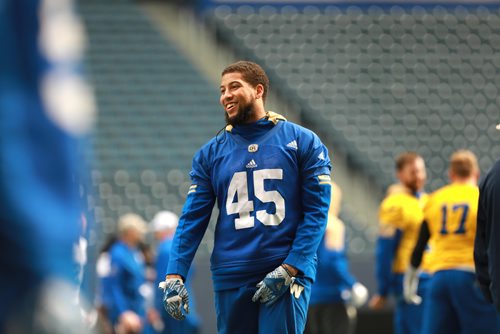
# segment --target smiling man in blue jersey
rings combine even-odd
[[[223,70],[220,87],[220,102],[225,111],[227,124],[223,134],[212,139],[195,154],[190,175],[192,182],[172,245],[166,280],[162,285],[165,291],[164,304],[169,314],[177,319],[183,319],[188,311],[188,296],[184,284],[192,260],[208,225],[213,206],[217,202],[219,213],[215,230],[214,245],[211,261],[218,329],[218,333],[303,333],[312,283],[316,272],[316,252],[325,230],[330,199],[330,162],[327,149],[313,132],[288,121],[281,115],[266,111],[264,105],[269,85],[267,75],[259,65],[245,60],[230,65]]]

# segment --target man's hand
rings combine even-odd
[[[142,329],[142,323],[140,317],[135,313],[131,311],[124,311],[120,316],[117,324],[115,330],[117,334],[127,333],[140,333]]]
[[[189,312],[189,298],[188,293],[185,287],[182,278],[167,278],[166,281],[160,283],[158,287],[164,290],[163,304],[168,314],[175,319],[179,320],[183,320]]]
[[[410,265],[404,275],[403,284],[403,296],[406,303],[418,305],[422,303],[422,298],[417,295],[418,286],[419,282],[418,273],[418,269],[411,266]]]
[[[284,266],[280,266],[268,274],[266,276],[262,281],[257,284],[258,289],[251,300],[254,302],[260,301],[262,303],[266,303],[266,305],[271,305],[277,301],[286,291],[295,279],[287,270]],[[300,296],[300,293],[297,294]]]
[[[375,295],[371,298],[371,299],[369,303],[369,307],[374,310],[380,310],[384,308],[387,304],[387,299],[385,296]]]

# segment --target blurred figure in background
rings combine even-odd
[[[433,261],[433,267],[434,273],[425,296],[428,300],[425,305],[423,317],[422,333],[430,334],[453,333],[474,334],[499,333],[500,329],[498,319],[494,307],[485,300],[475,280],[473,252],[478,207],[479,191],[477,184],[479,169],[476,156],[469,150],[460,150],[452,154],[450,161],[449,176],[451,183],[432,193],[424,211],[424,219],[420,229],[418,240],[411,258],[411,266],[407,272],[408,280],[414,281],[418,279],[414,274],[419,268],[428,239],[433,238],[436,256]]]
[[[1,210],[0,253],[0,333],[88,333],[89,329],[84,326],[75,299],[78,290],[73,248],[79,238],[81,205],[78,186],[82,163],[80,144],[93,122],[95,108],[91,90],[81,75],[81,63],[84,47],[83,29],[72,8],[72,1],[2,0],[0,4],[0,38],[2,45],[0,56],[0,206]]]
[[[475,239],[474,252],[476,275],[481,288],[487,300],[494,303],[498,312],[500,312],[500,212],[500,160],[498,160],[484,178],[479,187],[480,193],[479,197],[477,223],[477,230]]]
[[[112,325],[109,313],[111,306],[111,291],[110,287],[111,265],[111,258],[109,252],[112,246],[116,243],[118,239],[116,235],[110,235],[102,247],[96,263],[97,285],[96,299],[95,304],[98,314],[98,330],[104,334],[110,334],[113,332]]]
[[[332,182],[332,188],[331,203],[328,216],[328,221],[324,238],[318,249],[318,267],[316,281],[312,288],[305,333],[310,334],[355,334],[357,312],[356,308],[362,306],[368,300],[368,290],[350,274],[346,255],[345,232],[345,225],[338,217],[340,209],[342,193],[338,185]]]
[[[190,297],[190,311],[185,320],[181,321],[176,320],[169,316],[163,305],[163,292],[159,289],[155,289],[154,310],[150,316],[150,320],[157,333],[195,334],[199,332],[199,320],[196,311],[196,306],[195,297],[191,287],[192,275],[195,266],[191,266],[185,285]],[[159,243],[157,251],[156,266],[156,278],[155,287],[165,280],[166,274],[166,265],[168,262],[174,234],[177,227],[179,218],[175,213],[168,211],[161,211],[156,214],[152,222],[152,227],[155,238]]]
[[[422,307],[413,303],[407,303],[403,297],[403,276],[409,265],[411,253],[416,242],[420,225],[423,219],[423,208],[427,199],[427,195],[423,193],[426,176],[425,164],[423,158],[414,152],[406,152],[399,155],[395,160],[396,173],[399,183],[390,187],[386,197],[380,205],[379,214],[379,235],[376,247],[376,274],[378,286],[378,294],[372,297],[370,301],[370,308],[377,310],[384,308],[387,304],[389,293],[396,297],[396,305],[394,319],[395,334],[410,333],[420,333],[422,318]],[[421,279],[420,289],[424,289],[428,278],[428,274]],[[424,271],[428,271],[429,258],[425,264]]]
[[[147,230],[146,224],[142,218],[135,214],[130,213],[120,217],[118,223],[118,239],[111,247],[109,251],[111,266],[111,270],[107,284],[109,288],[109,315],[114,328],[117,333],[141,333],[145,322],[145,297],[143,292],[145,281],[145,265],[144,256],[139,246]]]

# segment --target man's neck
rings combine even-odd
[[[255,108],[251,118],[248,120],[247,124],[253,123],[265,117],[266,117],[267,114],[264,107],[259,105],[255,107]]]

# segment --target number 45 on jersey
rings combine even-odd
[[[241,229],[250,228],[255,225],[255,218],[266,226],[277,226],[285,219],[285,201],[281,194],[275,190],[266,191],[264,188],[264,180],[283,180],[283,169],[263,169],[252,171],[254,188],[253,190],[255,197],[264,203],[274,203],[276,209],[274,214],[270,214],[265,210],[257,210],[254,217],[249,214],[254,210],[254,204],[252,200],[249,200],[249,192],[247,180],[247,171],[235,172],[231,180],[227,192],[226,210],[228,215],[237,214],[240,216],[235,219],[235,229]],[[232,202],[236,194],[237,202]]]

